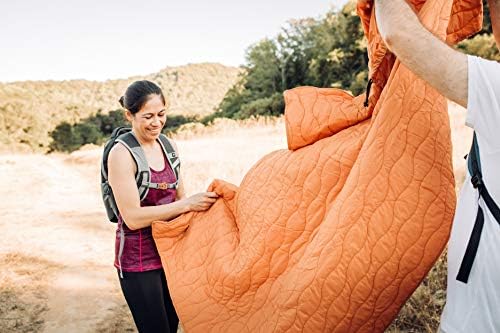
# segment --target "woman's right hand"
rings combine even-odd
[[[213,203],[215,203],[218,196],[215,192],[202,192],[191,196],[185,199],[187,202],[188,210],[191,211],[204,211],[208,209],[212,206]]]

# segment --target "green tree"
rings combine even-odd
[[[260,98],[268,96],[281,89],[280,79],[281,75],[278,56],[278,49],[275,41],[269,39],[265,39],[256,44],[247,51],[246,60],[248,64],[246,68],[247,74],[244,85],[245,89],[250,90],[255,98]]]
[[[280,72],[280,80],[281,86],[279,91],[282,92],[288,89],[303,85],[307,78],[308,72],[308,66],[311,56],[311,51],[314,47],[313,41],[310,37],[311,31],[318,22],[312,19],[291,20],[286,27],[282,29],[282,32],[277,36],[276,41],[279,51],[278,56]]]
[[[266,114],[266,112],[261,110],[255,110],[256,104],[253,104],[252,111],[241,112],[245,106],[260,99],[269,97],[278,92],[282,92],[280,60],[278,46],[274,40],[265,39],[249,47],[246,53],[246,61],[245,72],[240,79],[226,94],[215,113],[202,119],[202,122],[206,124],[218,117],[237,118],[241,118],[243,114]],[[257,105],[263,105],[262,103]]]
[[[203,119],[204,124],[217,117],[244,118],[256,115],[277,115],[284,112],[283,91],[299,86],[310,85],[321,87],[335,87],[350,90],[356,95],[365,89],[368,78],[366,47],[360,20],[356,13],[355,2],[350,2],[340,12],[331,11],[322,19],[304,19],[290,21],[282,30],[275,39],[266,39],[251,46],[247,51],[245,72],[237,84],[230,89],[221,103],[217,112]]]
[[[67,122],[63,122],[54,129],[50,134],[53,140],[50,146],[50,151],[61,151],[68,152],[73,150],[73,133],[71,124]]]
[[[305,83],[320,87],[335,87],[350,90],[356,95],[362,92],[367,82],[360,84],[359,79],[367,77],[367,66],[366,45],[359,17],[357,15],[354,2],[350,2],[339,12],[332,11],[312,29],[310,38],[313,39],[314,48],[312,50],[313,54],[310,60],[307,82]],[[366,74],[358,75],[365,72]]]

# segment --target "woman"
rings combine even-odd
[[[177,332],[178,319],[170,297],[160,259],[152,236],[151,223],[156,220],[170,220],[185,212],[206,210],[216,201],[217,195],[213,192],[203,192],[184,199],[183,181],[180,178],[177,189],[150,189],[146,197],[141,202],[135,179],[137,167],[131,154],[125,146],[119,143],[111,149],[108,160],[108,168],[109,180],[119,212],[117,233],[115,247],[115,266],[122,271],[123,276],[120,280],[121,287],[139,332]],[[126,118],[131,123],[132,131],[144,152],[151,171],[151,182],[162,183],[175,183],[175,175],[169,164],[158,139],[166,121],[166,105],[164,96],[160,88],[154,83],[145,80],[135,82],[128,87],[124,96],[120,98],[120,103],[126,111]],[[120,233],[125,234],[121,256],[118,258],[120,239]],[[173,146],[177,153],[177,146],[172,142]]]

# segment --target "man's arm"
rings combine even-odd
[[[488,0],[488,3],[490,12],[492,28],[494,37],[496,41],[497,46],[500,50],[500,0]]]
[[[379,30],[388,48],[397,56],[400,61],[419,77],[426,81],[447,98],[467,108],[468,82],[468,64],[466,55],[449,47],[446,43],[440,40],[425,28],[405,0],[375,0],[375,6],[376,18]],[[499,0],[489,0],[494,2]]]

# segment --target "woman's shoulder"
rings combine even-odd
[[[123,164],[128,165],[128,164],[132,165],[134,164],[133,157],[125,146],[119,143],[116,143],[112,148],[109,153],[108,158],[108,165],[116,164],[120,165]]]

